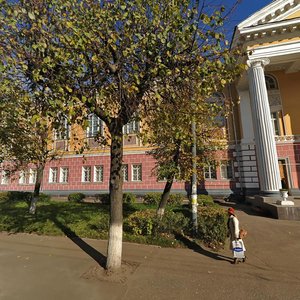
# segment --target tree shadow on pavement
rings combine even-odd
[[[232,263],[232,258],[213,252],[209,251],[205,249],[195,242],[189,239],[181,234],[177,233],[179,234],[175,234],[175,238],[180,241],[186,246],[190,249],[200,254],[216,260],[223,260]]]
[[[106,262],[107,258],[102,254],[88,244],[79,237],[76,234],[76,233],[66,226],[57,220],[53,220],[57,227],[61,229],[67,237],[92,258],[103,268],[107,267],[106,266]]]

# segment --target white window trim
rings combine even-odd
[[[98,116],[94,114],[90,114],[88,117],[89,125],[91,125],[92,126],[88,126],[86,131],[86,135],[88,138],[92,138],[95,137],[100,131],[100,135],[103,136],[103,122]],[[96,131],[95,129],[96,127]],[[95,123],[97,124],[94,124]]]
[[[62,183],[68,183],[69,179],[69,168],[67,167],[60,167],[59,182]],[[66,172],[66,174],[63,173]]]
[[[104,166],[102,165],[97,165],[95,166],[94,167],[93,178],[93,182],[95,182],[100,183],[104,181]],[[97,177],[97,172],[100,172],[98,171],[97,170],[98,167],[100,171],[101,168],[101,176],[100,180],[96,180],[98,176]]]
[[[140,122],[135,120],[132,121],[123,126],[123,134],[127,135],[130,134],[135,134],[139,133],[140,129]]]
[[[37,170],[35,169],[30,168],[29,171],[29,176],[28,183],[30,184],[34,184],[36,183],[37,175]]]
[[[123,182],[129,182],[129,168],[128,164],[123,164],[122,166],[122,170]],[[124,177],[125,168],[126,168],[127,178]]]
[[[1,185],[8,185],[9,183],[9,178],[7,172],[4,170],[2,170],[1,175]]]
[[[233,163],[231,160],[226,161],[225,160],[221,161],[220,168],[220,173],[221,179],[226,180],[230,180],[234,178],[234,174]],[[226,177],[223,176],[222,167],[225,167],[226,171]],[[232,168],[231,169],[231,175],[233,176],[229,177],[228,176],[228,167]]]
[[[49,170],[49,183],[57,183],[58,177],[57,179],[58,175],[58,168],[56,167],[51,167]],[[54,179],[53,175],[55,172],[55,180],[52,179]]]
[[[142,168],[142,164],[132,164],[131,169],[131,174],[132,182],[142,182]],[[136,167],[139,166],[140,168],[140,177],[141,179],[139,179],[135,180],[134,177],[135,167]]]
[[[217,173],[216,166],[214,165],[209,165],[205,167],[204,170],[204,179],[207,180],[216,180],[217,178]],[[214,168],[214,172],[216,176],[214,177],[212,177],[212,168]],[[209,177],[206,177],[206,173],[210,174],[209,175]]]
[[[91,166],[83,166],[82,169],[82,177],[81,179],[82,183],[90,183],[92,178],[91,177]],[[88,169],[89,170],[87,174],[89,174],[89,178],[88,179],[90,180],[85,180],[85,171],[86,173]]]
[[[19,184],[21,185],[25,185],[27,182],[26,178],[27,176],[27,172],[23,170],[21,172],[20,170],[19,177]]]

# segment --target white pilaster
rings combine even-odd
[[[264,66],[269,63],[269,59],[262,59],[258,60],[249,60],[248,62],[249,70],[248,68],[249,87],[251,102],[252,113],[257,159],[258,170],[259,174],[260,188],[263,193],[268,194],[278,193],[281,188],[281,184],[277,154],[275,140],[272,125],[268,96],[265,81],[264,70]]]
[[[244,91],[239,90],[238,92],[240,101],[240,111],[242,118],[241,117],[242,133],[242,138],[241,143],[244,144],[253,144],[254,142],[254,136],[253,125],[251,109],[250,98],[249,92],[248,90]]]

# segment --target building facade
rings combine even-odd
[[[228,145],[221,154],[217,165],[212,164],[204,170],[205,179],[200,181],[197,191],[214,195],[245,194],[254,194],[261,193],[267,195],[277,194],[281,188],[288,188],[293,195],[299,194],[300,180],[300,16],[300,0],[276,0],[251,16],[236,27],[231,46],[241,46],[248,53],[240,59],[249,67],[226,93],[232,108],[226,123],[226,134]],[[67,127],[63,134],[54,133],[54,148],[60,149],[65,153],[58,159],[52,161],[46,165],[41,191],[45,193],[64,195],[74,192],[82,192],[86,194],[108,193],[108,189],[110,161],[108,148],[100,146],[94,139],[96,134],[105,135],[105,129],[102,121],[90,114],[88,129],[81,134],[91,149],[83,154],[77,154],[72,137],[72,130],[80,129]],[[148,154],[149,148],[142,145],[136,133],[140,130],[137,121],[124,126],[124,160],[123,165],[124,191],[142,194],[152,191],[162,191],[165,185],[164,181],[158,180],[154,174],[155,160]],[[33,191],[36,174],[34,167],[10,177],[3,170],[0,177],[0,190],[10,190]],[[185,182],[173,182],[173,192],[189,193],[189,184]]]

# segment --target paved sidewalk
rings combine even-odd
[[[124,243],[123,258],[130,267],[131,273],[123,274],[118,281],[105,280],[99,275],[102,270],[96,260],[100,261],[106,250],[106,242],[86,239],[84,241],[72,240],[66,237],[49,237],[23,234],[9,235],[0,233],[0,299],[7,300],[66,300],[103,300],[124,299],[128,300],[143,299],[209,299],[254,299],[265,300],[300,299],[300,222],[294,221],[284,221],[253,215],[248,206],[240,205],[237,209],[237,214],[243,227],[248,230],[248,236],[245,242],[247,249],[248,262],[232,265],[229,261],[231,254],[229,250],[225,249],[219,253],[214,253],[210,250],[199,247],[195,249],[172,249],[126,243]]]

